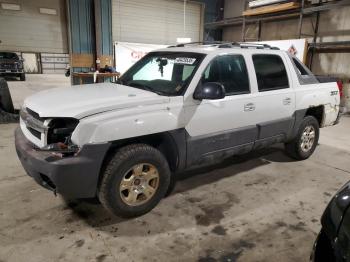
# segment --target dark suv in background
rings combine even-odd
[[[23,65],[23,60],[19,58],[17,54],[12,52],[0,52],[0,77],[4,77],[8,76],[13,77],[19,77],[21,81],[25,81],[25,75]]]

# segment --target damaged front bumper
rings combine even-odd
[[[98,182],[100,171],[105,155],[110,147],[110,143],[94,144],[88,144],[83,146],[77,155],[65,157],[58,157],[53,152],[36,149],[33,146],[26,138],[20,128],[17,128],[15,132],[15,143],[17,154],[26,172],[30,176],[40,185],[50,190],[58,193],[64,196],[72,198],[88,198],[96,196]]]

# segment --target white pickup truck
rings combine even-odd
[[[285,143],[287,153],[295,159],[307,159],[313,152],[318,142],[319,128],[336,124],[339,118],[340,93],[336,82],[322,83],[296,58],[287,53],[265,45],[229,43],[223,44],[181,45],[158,50],[148,54],[134,65],[115,83],[104,83],[47,90],[26,98],[21,113],[20,127],[15,132],[15,141],[18,155],[26,172],[42,186],[69,198],[83,198],[98,197],[103,205],[114,214],[125,217],[138,216],[151,210],[166,194],[173,174],[195,166],[214,163],[232,155],[241,154],[277,143]]]

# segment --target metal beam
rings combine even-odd
[[[343,0],[339,1],[336,1],[325,4],[321,4],[317,6],[313,6],[304,8],[303,13],[303,14],[307,14],[321,11],[325,11],[350,5],[350,0]]]
[[[316,52],[321,53],[349,53],[350,51],[350,41],[341,41],[339,42],[334,42],[314,43],[310,43],[309,45],[309,49]]]
[[[246,24],[250,24],[255,23],[261,21],[261,22],[274,21],[278,21],[291,19],[297,17],[299,17],[299,10],[294,10],[292,11],[282,12],[277,15],[263,16],[257,16],[249,18],[245,18],[246,22]],[[227,18],[220,21],[210,23],[206,23],[205,26],[207,28],[215,28],[220,27],[231,26],[242,25],[243,23],[243,16],[239,16],[241,17],[237,17]],[[303,17],[307,17],[311,15],[312,14],[307,14]]]

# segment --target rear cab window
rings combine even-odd
[[[271,54],[253,54],[252,57],[256,75],[257,79],[258,87],[259,92],[271,91],[276,90],[289,88],[289,83],[287,71],[283,60],[279,55]]]
[[[293,56],[292,60],[296,68],[298,73],[303,76],[309,76],[310,74],[307,70],[304,65],[303,65],[294,57]]]
[[[316,84],[319,83],[319,82],[315,76],[300,60],[293,56],[289,55],[294,69],[295,71],[300,85]]]

